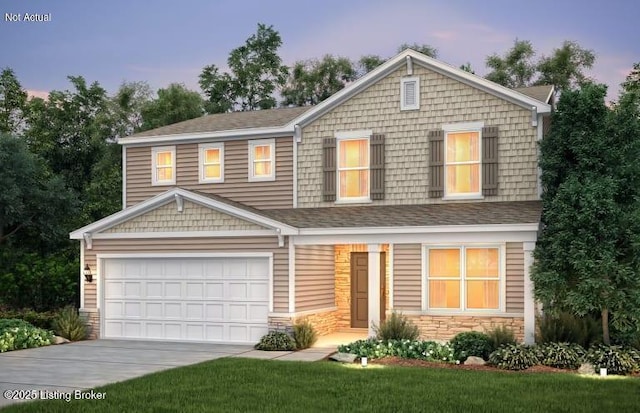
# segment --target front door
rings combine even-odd
[[[368,328],[368,252],[351,252],[351,258],[351,328]],[[386,275],[385,271],[386,265],[384,252],[380,252],[380,257],[380,305],[380,321],[385,319],[386,287],[385,283]]]

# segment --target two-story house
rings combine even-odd
[[[504,325],[514,330],[520,339],[533,342],[535,315],[529,269],[539,226],[541,209],[537,147],[550,113],[551,86],[514,91],[408,49],[316,106],[209,115],[123,138],[123,210],[71,233],[81,244],[81,312],[91,320],[94,337],[254,343],[272,327],[291,325],[296,319],[309,318],[321,335],[350,328],[370,328],[392,311],[401,312],[420,326],[424,338],[447,339],[461,331]]]

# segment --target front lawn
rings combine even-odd
[[[97,389],[106,393],[106,400],[80,401],[48,401],[9,406],[5,412],[202,412],[206,411],[261,412],[351,412],[355,411],[444,412],[611,412],[637,412],[640,405],[640,379],[627,377],[589,378],[568,374],[490,372],[379,366],[374,365],[364,368],[354,365],[347,366],[328,362],[309,363],[226,358],[162,372]]]

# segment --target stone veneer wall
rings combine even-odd
[[[87,339],[98,339],[100,336],[100,323],[99,310],[95,308],[91,309],[82,309],[78,312],[83,320],[84,320],[88,330],[88,334]]]
[[[524,317],[474,316],[445,316],[423,315],[407,315],[407,318],[420,327],[421,338],[427,340],[449,340],[459,333],[470,331],[478,331],[483,332],[499,326],[504,326],[510,329],[514,332],[516,339],[520,342],[524,341]]]
[[[297,321],[308,320],[314,327],[318,335],[325,335],[330,334],[336,331],[336,318],[337,310],[329,310],[327,311],[321,311],[317,313],[295,317],[269,317],[269,330],[291,331],[292,327]]]
[[[351,291],[350,252],[367,252],[367,244],[349,244],[347,245],[337,245],[334,247],[335,253],[335,293],[337,310],[336,313],[336,326],[337,330],[351,329]],[[388,245],[384,244],[381,250],[385,252],[386,268],[386,290],[389,291],[389,260]],[[385,308],[389,309],[389,295],[387,292],[386,299]]]

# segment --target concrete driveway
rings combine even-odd
[[[7,391],[22,390],[35,391],[31,394],[41,395],[40,390],[60,395],[78,390],[84,390],[111,383],[129,379],[171,368],[188,365],[228,356],[240,356],[253,350],[252,346],[235,345],[115,340],[91,340],[81,342],[8,352],[0,354],[0,408],[19,400],[7,400]]]

